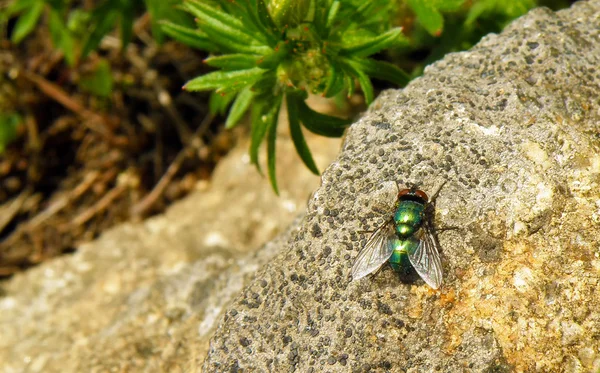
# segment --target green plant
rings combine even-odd
[[[408,43],[400,28],[391,28],[389,16],[390,2],[386,0],[359,1],[303,0],[287,0],[264,2],[260,0],[246,0],[238,1],[216,0],[211,1],[185,0],[182,7],[196,17],[197,28],[193,29],[170,22],[163,23],[163,30],[172,37],[189,45],[221,54],[207,58],[205,62],[217,70],[189,81],[183,88],[190,91],[213,90],[221,96],[221,102],[217,99],[214,107],[222,109],[232,102],[226,122],[227,129],[235,126],[247,110],[251,111],[251,135],[250,158],[259,170],[258,153],[261,144],[266,137],[268,173],[273,189],[278,192],[275,170],[275,149],[277,118],[283,101],[287,104],[290,131],[296,150],[307,167],[318,175],[318,170],[304,139],[301,126],[319,135],[340,137],[350,121],[315,112],[304,103],[309,93],[331,97],[344,92],[352,96],[357,81],[368,103],[372,102],[374,96],[370,76],[402,85],[407,83],[408,77],[402,70],[389,63],[368,57],[384,49]]]
[[[111,68],[109,62],[105,59],[99,59],[93,71],[88,74],[83,75],[79,83],[81,89],[91,93],[98,97],[107,98],[110,96],[113,88],[113,80]]]
[[[407,3],[397,8],[396,18],[398,25],[405,26],[404,31],[411,42],[410,47],[392,51],[393,59],[412,71],[411,77],[419,76],[425,66],[441,58],[448,53],[469,49],[487,34],[499,32],[511,21],[537,6],[543,5],[558,9],[568,6],[568,2],[561,0],[517,0],[513,1],[491,0],[397,0],[398,4]],[[407,56],[413,51],[426,52],[425,58],[417,61]]]
[[[326,136],[340,136],[350,121],[321,114],[310,109],[305,102],[308,93],[339,98],[344,92],[352,96],[357,82],[369,104],[374,96],[370,78],[377,78],[402,86],[410,79],[398,66],[410,72],[410,78],[418,76],[426,65],[442,57],[448,52],[467,49],[489,32],[498,32],[507,23],[540,3],[556,9],[569,5],[567,0],[520,0],[509,2],[498,0],[172,0],[104,0],[91,10],[76,7],[78,3],[67,0],[11,0],[7,8],[0,10],[0,23],[7,25],[10,18],[17,18],[11,33],[13,42],[18,43],[31,33],[44,14],[55,47],[63,51],[66,60],[71,66],[97,48],[103,37],[118,27],[124,48],[132,37],[134,18],[145,10],[151,15],[153,36],[160,42],[163,38],[163,32],[188,45],[213,53],[205,62],[218,70],[192,80],[184,87],[189,90],[212,90],[209,109],[214,113],[228,113],[226,127],[230,128],[236,125],[248,110],[252,113],[250,158],[260,171],[258,153],[260,145],[267,139],[267,160],[269,177],[276,192],[277,186],[275,175],[275,146],[277,119],[281,104],[287,103],[291,135],[299,155],[308,168],[315,173],[319,173],[304,138],[302,128]],[[112,87],[110,65],[102,60],[92,73],[82,77],[80,88],[106,98]],[[369,57],[384,50],[394,64],[379,61]],[[196,28],[189,15],[196,17]]]
[[[418,21],[427,31],[430,35],[438,36],[442,33],[444,25],[444,18],[442,13],[455,12],[461,8],[465,0],[406,0],[407,3],[412,10],[416,15]]]
[[[54,47],[62,51],[67,63],[72,66],[81,58],[87,57],[89,53],[97,49],[103,37],[118,27],[120,31],[123,49],[130,42],[133,32],[133,21],[137,15],[147,8],[152,20],[152,30],[156,39],[160,42],[163,38],[163,33],[157,22],[162,19],[167,19],[179,24],[188,25],[193,24],[187,14],[174,7],[182,0],[104,0],[97,6],[89,11],[79,8],[72,9],[72,1],[50,0],[13,0],[0,15],[0,22],[6,24],[8,19],[12,17],[18,17],[11,34],[11,41],[17,44],[24,40],[35,28],[44,14],[46,14],[49,30]]]

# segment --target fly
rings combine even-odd
[[[399,190],[396,201],[394,215],[372,233],[363,249],[359,252],[351,271],[353,281],[377,271],[387,260],[395,271],[400,272],[407,266],[411,265],[422,279],[433,289],[437,289],[441,286],[443,275],[438,241],[434,237],[431,219],[434,206],[434,201],[443,185],[437,188],[430,201],[426,193],[414,187],[409,189]]]

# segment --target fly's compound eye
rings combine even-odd
[[[413,193],[417,196],[421,198],[426,202],[428,202],[429,198],[426,193],[420,190],[417,190]]]
[[[403,189],[399,191],[398,194],[397,198],[401,198],[401,197],[406,195],[411,194],[411,189]]]
[[[414,189],[404,189],[399,191],[397,199],[402,199],[404,196],[404,199],[410,199],[415,198],[415,197],[424,201],[424,202],[428,202],[429,198],[425,192],[412,188]]]

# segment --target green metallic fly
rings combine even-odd
[[[434,207],[434,201],[444,183],[437,188],[430,201],[426,193],[416,188],[404,189],[398,191],[394,215],[387,221],[373,232],[363,249],[359,252],[351,271],[353,280],[357,280],[378,270],[387,260],[395,271],[401,272],[411,265],[425,282],[434,289],[438,289],[441,285],[443,275],[438,242],[434,237],[431,219]]]

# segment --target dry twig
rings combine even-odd
[[[21,192],[18,196],[14,198],[10,201],[0,205],[0,234],[7,225],[11,222],[14,217],[18,214],[26,200],[32,192],[29,187]]]
[[[101,174],[97,171],[92,171],[85,175],[84,180],[69,194],[60,198],[30,220],[25,229],[29,230],[33,230],[49,218],[57,213],[65,207],[71,202],[77,199],[91,187]]]
[[[57,85],[49,81],[37,74],[25,71],[21,71],[22,75],[32,82],[45,94],[61,104],[61,105],[77,114],[84,120],[83,124],[91,130],[98,133],[113,144],[120,145],[127,145],[127,140],[113,135],[109,129],[109,124],[107,119],[98,114],[87,109],[77,100],[71,97]]]
[[[103,211],[108,208],[108,206],[124,192],[127,190],[128,186],[127,184],[118,184],[107,193],[104,196],[88,209],[87,209],[82,213],[75,217],[71,223],[71,226],[77,227],[82,225],[99,213]]]
[[[166,188],[179,170],[189,151],[204,146],[201,137],[211,124],[214,118],[213,114],[208,114],[195,132],[191,140],[178,154],[165,173],[150,193],[149,193],[131,209],[131,216],[137,218],[144,214],[158,199],[164,192]]]

